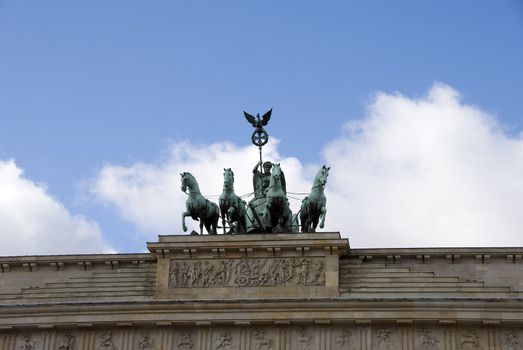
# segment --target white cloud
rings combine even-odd
[[[23,177],[23,171],[13,161],[0,161],[0,255],[35,254],[98,253],[111,251],[103,240],[98,225],[78,215],[71,215],[59,201],[51,196],[43,185],[35,183]]]
[[[506,246],[523,245],[523,139],[508,136],[501,128],[495,117],[462,102],[458,92],[442,84],[435,84],[424,98],[414,99],[397,94],[379,93],[369,105],[367,117],[346,124],[344,135],[327,145],[324,151],[326,162],[331,168],[329,181],[327,185],[328,209],[326,228],[350,237],[352,247],[423,246]],[[97,198],[115,207],[123,217],[147,234],[182,234],[180,216],[185,207],[186,196],[180,190],[180,173],[187,170],[195,175],[204,194],[219,195],[222,189],[222,168],[231,167],[235,172],[237,195],[252,192],[252,168],[258,157],[258,150],[252,146],[240,147],[227,143],[198,146],[190,143],[173,144],[165,161],[155,164],[139,163],[129,166],[105,165],[90,187]],[[303,165],[295,158],[282,158],[277,149],[278,143],[273,141],[264,150],[266,160],[281,161],[290,192],[309,192],[313,173],[319,165]],[[292,200],[295,213],[300,201]],[[195,221],[189,230],[197,227]]]
[[[326,146],[325,157],[333,166],[330,181],[329,228],[338,227],[349,234],[355,246],[506,246],[523,245],[523,139],[510,137],[503,132],[495,117],[462,102],[457,91],[443,84],[435,84],[424,98],[411,99],[398,94],[391,95],[380,93],[369,107],[366,118],[346,125],[346,135]]]

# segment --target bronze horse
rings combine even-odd
[[[272,233],[285,232],[289,232],[292,219],[292,215],[286,195],[282,186],[283,175],[279,163],[273,165],[271,174],[269,187],[266,196],[266,205],[264,213],[264,216],[272,229]]]
[[[217,227],[219,216],[219,210],[218,205],[205,198],[200,192],[198,184],[193,175],[187,172],[179,174],[181,175],[181,189],[184,193],[189,189],[188,198],[186,201],[186,211],[182,213],[182,228],[185,233],[187,229],[185,222],[185,217],[191,216],[193,220],[199,220],[200,234],[203,234],[203,225],[209,234],[217,234]]]
[[[219,202],[222,224],[225,234],[225,222],[229,222],[229,233],[246,233],[246,215],[245,202],[238,196],[234,192],[234,172],[229,168],[226,169],[224,169],[224,180],[223,191],[219,198]]]
[[[326,214],[326,197],[324,193],[324,189],[327,182],[328,173],[331,168],[324,165],[316,174],[310,194],[303,199],[300,211],[301,232],[315,232],[318,222],[321,229],[323,228]]]

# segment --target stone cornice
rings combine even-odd
[[[0,272],[4,273],[9,271],[13,268],[22,268],[28,271],[35,271],[42,267],[49,267],[53,270],[58,270],[62,269],[67,265],[76,265],[83,269],[90,269],[94,265],[108,265],[114,268],[120,263],[129,263],[138,264],[144,262],[156,262],[156,258],[150,254],[136,253],[134,254],[96,254],[62,255],[47,255],[25,256],[8,256],[0,257]]]
[[[259,254],[277,256],[286,251],[298,252],[298,255],[306,255],[320,249],[325,254],[346,255],[349,244],[348,239],[340,237],[340,233],[335,233],[312,233],[302,234],[298,233],[284,234],[259,234],[200,236],[159,236],[159,242],[148,242],[147,246],[150,252],[160,258],[167,257],[225,256],[228,254],[249,256]]]

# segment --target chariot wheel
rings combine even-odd
[[[242,286],[247,286],[249,282],[249,278],[246,276],[240,276],[238,280],[239,285]]]

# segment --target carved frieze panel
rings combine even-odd
[[[197,349],[197,347],[195,341],[195,331],[189,330],[191,329],[185,329],[187,330],[182,330],[176,333],[174,339],[174,349],[179,350],[188,350]]]
[[[273,350],[278,349],[277,341],[277,337],[274,330],[267,329],[263,328],[252,329],[251,338],[251,345],[250,349],[257,350]]]
[[[464,329],[457,333],[456,339],[457,343],[457,349],[483,349],[488,348],[486,345],[486,338],[482,332],[475,329]]]
[[[399,340],[398,330],[394,328],[387,328],[377,328],[373,329],[373,334],[372,339],[373,349],[388,350],[396,349],[401,348],[400,339]]]
[[[505,332],[503,339],[502,348],[504,350],[523,350],[523,341],[520,337],[520,336],[519,332],[514,330],[515,331]]]
[[[333,332],[334,337],[334,341],[333,342],[335,349],[349,349],[353,348],[353,344],[355,344],[354,334],[353,330],[352,330],[348,328],[339,328],[341,329],[337,329]]]
[[[232,350],[236,349],[235,345],[238,341],[235,336],[235,334],[231,330],[227,329],[222,329],[224,330],[219,330],[214,333],[212,340],[212,350]]]
[[[416,339],[415,343],[420,350],[436,350],[441,349],[442,341],[442,334],[438,330],[434,330],[429,328],[420,328],[413,334]]]
[[[325,266],[323,258],[308,258],[298,257],[296,258],[266,258],[232,259],[186,260],[171,259],[169,270],[169,288],[201,288],[224,287],[278,287],[301,286],[325,286]]]
[[[294,329],[292,333],[292,350],[314,350],[317,348],[316,345],[317,332],[314,328],[305,326],[301,326]]]
[[[57,349],[60,350],[75,350],[76,348],[76,337],[74,334],[67,332],[68,333],[61,334],[57,342]]]
[[[29,333],[24,333],[26,334],[21,334],[18,341],[19,345],[18,344],[17,349],[24,350],[38,350],[39,348],[39,341],[36,337]]]
[[[118,348],[115,344],[115,340],[113,338],[113,332],[109,331],[108,331],[101,333],[98,338],[98,343],[97,349],[100,350],[118,350]]]
[[[138,343],[138,348],[141,350],[151,350],[155,348],[155,339],[151,335],[149,331],[145,331],[141,333],[139,342]]]

